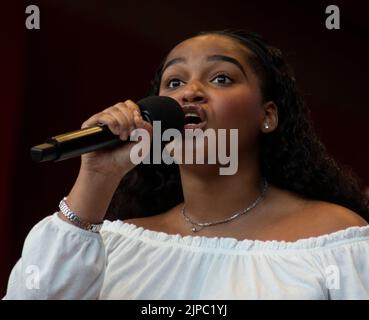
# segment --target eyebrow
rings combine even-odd
[[[185,63],[186,61],[186,59],[184,58],[175,58],[167,62],[164,66],[162,70],[162,73],[164,73],[164,72],[169,66],[179,63]]]
[[[247,78],[246,72],[240,62],[234,58],[230,57],[231,56],[219,55],[212,55],[207,57],[207,61],[223,61],[231,63],[235,65],[239,68],[246,78]],[[175,58],[167,62],[164,66],[162,70],[162,74],[169,66],[179,63],[185,63],[187,59],[180,57],[179,58]]]
[[[234,58],[228,56],[222,55],[212,55],[207,58],[207,61],[222,61],[229,62],[237,66],[245,76],[246,77],[247,77],[246,73],[243,67],[239,61]]]

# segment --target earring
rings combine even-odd
[[[268,123],[265,123],[264,126],[265,129],[269,129],[269,127]]]

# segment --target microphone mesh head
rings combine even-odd
[[[161,121],[161,130],[164,131],[168,129],[173,128],[178,130],[182,132],[184,126],[185,116],[182,108],[175,99],[165,96],[149,96],[137,102],[137,103],[140,108],[143,117],[150,118],[148,119],[151,123],[154,121]]]

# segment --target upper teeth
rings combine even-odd
[[[191,116],[195,117],[199,117],[199,115],[195,113],[189,113],[185,114],[185,117]]]

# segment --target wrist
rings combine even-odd
[[[91,231],[96,233],[99,232],[102,226],[102,221],[98,223],[97,224],[82,220],[79,216],[70,209],[67,203],[67,199],[65,196],[60,202],[59,206],[60,212],[68,221],[77,226],[85,230]]]
[[[125,175],[125,173],[111,172],[106,172],[95,169],[89,168],[82,165],[81,165],[79,173],[79,177],[91,182],[92,183],[97,183],[97,185],[103,185],[104,187],[108,185],[112,185],[112,187],[117,187],[122,179]]]
[[[83,220],[94,224],[101,222],[104,218],[107,210],[114,194],[121,180],[121,178],[114,175],[113,176],[98,172],[81,169],[71,192],[67,195],[69,208],[74,212]]]

